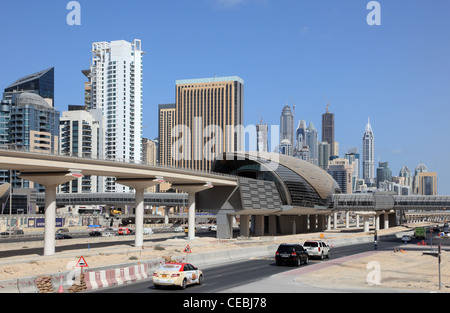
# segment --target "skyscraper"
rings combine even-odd
[[[263,123],[261,119],[261,123],[256,125],[257,139],[257,151],[260,152],[269,152],[268,147],[268,125]]]
[[[368,186],[374,186],[375,182],[375,164],[374,141],[374,136],[372,128],[369,120],[366,126],[365,132],[363,136],[363,158],[362,162],[363,172],[363,178],[365,182]]]
[[[322,142],[326,142],[330,144],[330,150],[331,156],[335,155],[335,123],[334,114],[329,112],[327,106],[327,111],[326,113],[322,115]]]
[[[418,174],[419,187],[418,188],[418,194],[425,195],[437,195],[437,173],[435,172],[422,172]]]
[[[59,120],[60,112],[56,111],[44,98],[34,93],[23,92],[17,95],[14,105],[11,108],[9,128],[9,138],[8,143],[13,146],[32,152],[52,154],[58,154],[59,148]],[[17,177],[13,176],[13,180],[12,184],[13,188],[26,188],[33,187],[33,184]],[[41,192],[45,189],[40,185],[37,190]]]
[[[172,104],[159,104],[159,118],[158,133],[159,147],[158,151],[159,155],[159,164],[166,166],[174,166],[174,160],[171,153],[173,140],[172,135],[172,130],[175,125],[176,115],[176,103]]]
[[[131,43],[121,40],[109,42],[97,42],[92,44],[92,61],[90,69],[91,94],[90,103],[88,109],[100,109],[106,118],[105,137],[105,157],[109,159],[140,162],[142,158],[142,84],[143,70],[142,61],[144,53],[141,48],[141,40],[135,40]],[[123,186],[117,187],[113,178],[108,178],[106,192],[112,192],[119,191],[124,192],[130,189]]]
[[[311,121],[306,131],[306,144],[309,148],[310,155],[309,162],[315,165],[318,165],[318,133],[315,127]]]
[[[282,113],[280,119],[280,144],[285,139],[289,140],[290,144],[293,146],[295,145],[294,136],[294,116],[292,111],[289,105],[287,105],[283,108]]]
[[[303,120],[301,120],[298,125],[297,129],[296,130],[295,147],[299,150],[301,150],[306,143],[306,131],[307,127],[306,126],[306,122]]]
[[[380,187],[380,183],[385,182],[392,182],[392,172],[389,167],[388,164],[388,162],[379,162],[379,166],[377,169],[377,185],[378,189]]]
[[[69,106],[69,111],[63,112],[60,121],[60,153],[64,155],[85,158],[90,158],[94,159],[103,157],[103,118],[101,114],[98,110],[85,111],[85,106]],[[96,176],[86,176],[64,184],[60,188],[60,192],[65,193],[79,193],[100,192],[104,192],[104,178]]]
[[[22,92],[33,93],[38,95],[45,99],[51,99],[50,105],[54,107],[54,67],[23,77],[17,80],[9,86],[4,90],[3,99],[6,100],[14,100],[15,95],[22,93]]]
[[[176,151],[175,155],[171,153],[177,167],[209,172],[213,161],[216,155],[224,152],[243,151],[243,116],[244,82],[240,77],[232,76],[230,77],[219,77],[199,79],[180,80],[176,82],[176,122],[177,134],[173,134],[176,138],[174,142],[172,152]]]

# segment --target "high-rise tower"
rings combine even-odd
[[[88,109],[100,109],[106,118],[105,141],[105,158],[113,160],[120,160],[138,162],[142,161],[142,84],[143,70],[142,61],[144,53],[141,48],[141,40],[135,40],[131,43],[122,40],[109,42],[97,42],[92,44],[92,61],[90,69],[91,91],[91,96]],[[116,187],[114,179],[108,178],[106,192],[125,192],[130,189],[123,187]]]
[[[374,136],[372,128],[370,122],[370,118],[367,123],[363,139],[363,158],[362,162],[363,168],[363,178],[366,184],[372,186],[375,184],[375,164],[374,141]]]
[[[335,146],[335,121],[334,114],[329,112],[328,109],[328,105],[327,107],[327,111],[326,113],[322,115],[322,142],[326,142],[330,144],[330,156],[336,155]]]
[[[294,117],[293,112],[288,104],[283,108],[282,113],[280,119],[280,143],[285,139],[289,140],[290,144],[293,146],[295,145],[294,138]]]
[[[242,151],[243,147],[243,116],[244,82],[240,77],[232,76],[230,77],[218,77],[199,79],[177,80],[176,85],[176,119],[175,123],[177,134],[171,133],[175,138],[172,151],[172,157],[175,161],[175,166],[188,169],[209,172],[216,156],[224,152]]]

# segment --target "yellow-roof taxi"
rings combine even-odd
[[[203,272],[191,264],[189,263],[168,263],[161,265],[159,269],[153,273],[153,283],[156,289],[162,286],[178,286],[184,289],[189,285],[196,284],[201,285],[204,279]]]

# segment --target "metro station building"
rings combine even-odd
[[[232,229],[235,219],[240,219],[240,236],[247,237],[251,231],[254,236],[284,234],[291,234],[326,230],[326,219],[333,211],[333,194],[341,193],[338,183],[324,170],[308,162],[292,157],[275,153],[253,152],[235,152],[221,154],[213,164],[212,171],[220,174],[238,176],[238,187],[217,187],[197,193],[196,198],[197,209],[211,212],[217,215],[217,238],[232,238]]]

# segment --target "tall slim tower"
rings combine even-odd
[[[113,160],[120,160],[134,162],[140,162],[142,158],[142,71],[142,61],[144,53],[141,48],[141,40],[135,40],[131,43],[123,40],[108,42],[97,42],[92,44],[92,61],[90,69],[91,89],[91,97],[88,109],[100,109],[106,120],[105,139],[105,158]],[[116,186],[114,179],[107,178],[106,192],[126,192],[130,189],[123,186]]]
[[[199,79],[180,80],[176,82],[176,119],[175,124],[178,134],[171,134],[176,138],[173,144],[172,157],[175,161],[175,166],[183,168],[207,172],[211,170],[212,163],[217,155],[226,152],[242,151],[243,147],[243,116],[244,82],[240,77],[232,76],[230,77],[218,77]]]
[[[260,152],[269,152],[268,145],[268,125],[263,123],[262,119],[260,123],[256,125],[257,139],[257,151]]]
[[[322,142],[326,142],[330,144],[330,156],[331,156],[335,155],[336,151],[335,150],[335,121],[334,114],[329,112],[328,109],[328,105],[327,107],[327,111],[326,113],[322,115]]]
[[[363,139],[363,158],[362,162],[363,168],[363,178],[366,184],[373,186],[375,183],[375,164],[374,141],[374,136],[372,128],[370,122],[370,118],[367,123]]]
[[[285,139],[289,140],[289,141],[291,145],[295,145],[294,138],[294,117],[293,112],[288,104],[283,108],[282,113],[280,119],[280,143]]]
[[[159,123],[158,128],[159,152],[159,163],[164,166],[168,166],[170,167],[174,165],[174,161],[171,153],[173,140],[172,135],[172,131],[175,124],[176,114],[176,103],[172,104],[159,104]]]

